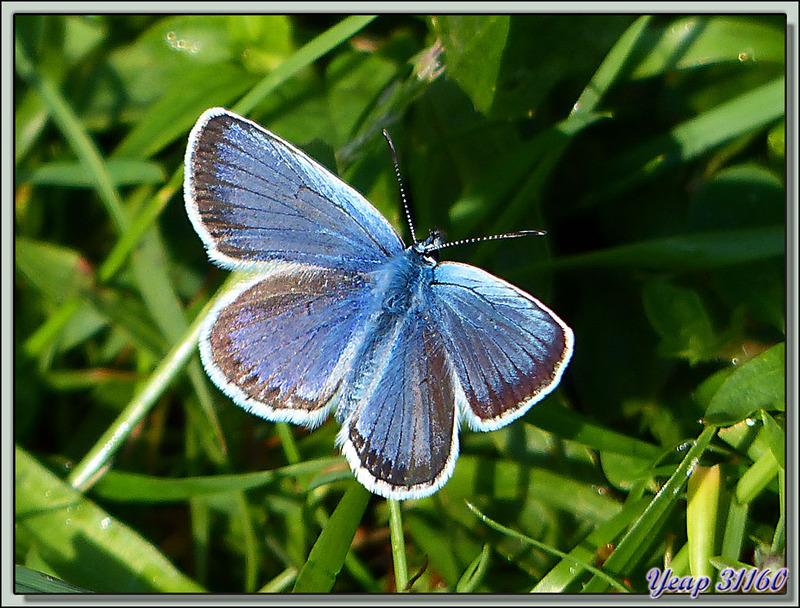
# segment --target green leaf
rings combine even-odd
[[[563,407],[550,403],[546,406],[534,408],[524,417],[525,421],[560,437],[570,440],[599,451],[619,454],[649,462],[657,458],[662,451],[659,447],[603,427],[592,422],[585,417]]]
[[[776,226],[785,222],[785,185],[780,177],[765,167],[751,163],[728,167],[716,173],[710,180],[703,182],[691,198],[688,219],[693,229],[700,231],[712,230],[753,228],[759,226]]]
[[[49,472],[34,458],[21,448],[15,447],[15,507],[17,528],[29,536],[40,555],[64,581],[99,592],[129,593],[164,592],[203,592],[202,588],[183,574],[152,545],[119,520],[113,517]]]
[[[704,360],[715,359],[718,355],[719,344],[704,305],[697,290],[678,287],[664,278],[645,282],[643,293],[644,309],[650,322],[661,338],[659,352],[662,356],[684,358],[692,365]]]
[[[93,282],[88,263],[79,253],[71,249],[50,243],[39,242],[19,236],[15,241],[15,261],[17,269],[38,289],[52,297],[59,300],[71,295],[80,295],[90,288]]]
[[[785,343],[781,343],[754,357],[738,367],[721,385],[710,401],[704,417],[707,423],[719,426],[728,426],[744,419],[760,408],[783,411],[785,407]]]
[[[510,16],[447,15],[435,18],[443,45],[447,77],[456,81],[471,99],[476,109],[484,114],[488,114],[491,109],[497,87],[497,81],[501,66],[501,61],[509,30]]]

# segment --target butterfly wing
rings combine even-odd
[[[218,107],[205,111],[191,131],[185,162],[184,196],[187,212],[211,259],[223,267],[257,273],[261,276],[240,283],[220,300],[204,322],[199,343],[203,362],[214,382],[240,406],[268,419],[314,426],[323,422],[350,366],[348,353],[364,330],[366,312],[373,288],[367,273],[403,249],[402,240],[384,218],[362,196],[296,148],[251,121]]]
[[[368,277],[360,273],[317,269],[300,272],[275,273],[267,277],[256,277],[240,282],[219,301],[203,323],[200,340],[201,358],[212,379],[235,402],[246,410],[273,421],[287,421],[312,427],[322,423],[328,415],[330,403],[337,394],[350,368],[351,354],[363,334],[372,301],[373,290]]]
[[[339,407],[349,411],[336,440],[359,481],[372,492],[393,499],[421,498],[437,491],[451,477],[458,454],[458,420],[455,407],[455,379],[442,342],[428,316],[413,314],[397,320],[392,327],[377,327],[373,335],[377,339],[365,349],[354,372],[354,393],[342,397],[344,404]],[[347,404],[348,399],[356,403],[350,408]]]
[[[302,152],[255,123],[221,108],[213,108],[204,113],[191,131],[186,154],[184,193],[187,212],[211,259],[227,269],[264,272],[282,265],[312,265],[316,267],[368,271],[383,263],[388,257],[403,250],[402,241],[394,229],[373,206],[357,192]]]
[[[432,288],[442,335],[459,384],[457,397],[462,414],[474,430],[486,431],[498,429],[519,417],[556,387],[573,351],[573,331],[541,302],[514,286],[478,268],[464,264],[445,262],[435,267]]]

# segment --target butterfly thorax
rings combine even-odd
[[[379,271],[379,277],[377,283],[382,313],[390,315],[401,315],[406,314],[423,305],[425,298],[425,292],[433,281],[433,270],[438,262],[429,252],[418,250],[416,243],[389,260],[385,266]]]

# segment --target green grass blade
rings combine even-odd
[[[618,514],[599,526],[568,554],[569,559],[562,559],[530,590],[535,593],[559,593],[564,592],[579,579],[584,572],[583,568],[576,568],[575,562],[591,563],[596,559],[597,551],[603,546],[614,543],[618,536],[622,534],[642,513],[650,501],[646,498],[641,498],[637,500],[630,500]]]
[[[54,577],[41,572],[17,565],[14,566],[14,594],[42,594],[47,593],[52,594],[75,593],[91,593],[89,590],[73,585],[64,582]]]
[[[662,449],[657,446],[605,428],[564,407],[549,402],[546,407],[533,408],[525,417],[525,421],[562,438],[577,442],[587,447],[600,451],[616,453],[645,460],[654,460],[661,455]]]
[[[590,253],[564,257],[531,267],[537,269],[574,269],[623,267],[650,270],[686,270],[718,268],[782,256],[785,251],[785,229],[781,226],[680,235],[636,243]]]
[[[358,526],[361,521],[371,494],[362,486],[353,480],[311,550],[307,560],[300,572],[293,589],[293,593],[321,593],[330,591],[335,583],[337,576],[343,565]]]
[[[301,48],[277,68],[270,73],[237,103],[233,106],[232,110],[243,115],[249,114],[257,104],[294,75],[347,40],[374,20],[376,16],[359,15],[347,17],[323,33],[317,36]]]
[[[181,165],[172,176],[167,184],[148,200],[133,220],[127,230],[123,233],[99,268],[97,275],[100,282],[105,283],[118,273],[144,235],[157,219],[165,207],[183,185],[183,166]]]
[[[613,200],[632,187],[689,161],[738,137],[745,136],[764,128],[785,115],[785,78],[781,77],[704,112],[674,127],[667,133],[656,137],[634,148],[614,161],[607,171],[609,175],[624,175],[625,177],[597,187],[579,204],[583,209],[603,202]]]
[[[693,577],[704,577],[711,578],[714,572],[710,560],[716,553],[716,531],[719,513],[720,494],[722,490],[721,481],[721,470],[718,464],[712,467],[698,466],[690,477],[687,490],[687,536],[689,547],[689,555],[690,571]]]
[[[156,548],[119,520],[111,516],[48,471],[26,451],[16,446],[15,451],[16,525],[33,538],[39,553],[65,581],[99,592],[202,592],[202,588],[175,568]]]
[[[332,457],[307,461],[271,470],[235,475],[219,475],[178,478],[163,478],[140,474],[117,471],[110,471],[91,489],[95,495],[104,499],[125,502],[157,503],[183,501],[195,497],[211,494],[235,491],[245,491],[269,485],[281,479],[299,477],[316,473],[329,467],[341,465],[342,461],[340,457]]]
[[[628,571],[635,560],[654,539],[654,535],[664,522],[667,515],[676,505],[689,478],[716,432],[716,427],[707,427],[694,442],[679,466],[653,499],[650,504],[619,543],[603,567],[606,572],[623,573]],[[584,592],[593,593],[605,592],[608,585],[607,581],[595,576],[584,587]]]
[[[651,16],[644,16],[639,18],[623,33],[609,52],[579,97],[570,114],[589,113],[594,112],[608,91],[625,71],[628,67],[633,53],[641,42],[645,32],[651,20]]]
[[[483,514],[471,503],[467,502],[467,506],[479,517],[479,519],[493,529],[505,535],[531,545],[545,552],[570,562],[575,566],[588,570],[604,581],[618,591],[626,593],[629,591],[623,584],[619,582],[610,575],[598,569],[589,563],[573,557],[546,544],[515,531],[494,521]]]
[[[262,587],[259,591],[259,593],[278,593],[285,592],[296,579],[298,574],[296,569],[292,568],[287,568]]]
[[[742,504],[748,504],[754,499],[773,481],[777,478],[781,470],[780,465],[771,451],[768,451],[755,461],[739,479],[736,485],[735,492],[736,500]]]
[[[51,162],[40,166],[29,172],[18,174],[18,181],[30,183],[34,185],[54,187],[95,188],[96,181],[93,175],[88,172],[83,164],[70,162]],[[163,182],[165,178],[164,172],[160,165],[153,162],[127,159],[123,160],[109,160],[106,166],[109,178],[114,187],[144,184],[155,184]]]
[[[54,120],[61,130],[87,172],[91,175],[98,193],[115,225],[119,233],[123,233],[127,227],[127,217],[123,208],[121,199],[115,187],[107,166],[95,144],[90,138],[69,104],[63,97],[55,84],[45,75],[39,72],[27,56],[23,45],[15,39],[15,66],[18,74],[39,92]]]
[[[480,554],[471,562],[458,582],[455,589],[456,593],[474,593],[487,574],[490,560],[490,544],[484,544]]]
[[[113,455],[127,438],[130,432],[147,413],[172,380],[178,375],[187,361],[195,352],[201,324],[213,301],[210,301],[197,317],[184,336],[161,362],[139,392],[74,469],[69,477],[69,482],[73,487],[84,491],[97,481],[97,477],[108,464]]]

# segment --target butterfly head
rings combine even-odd
[[[432,265],[438,264],[438,251],[445,245],[444,234],[438,229],[431,229],[429,235],[425,240],[417,241],[411,246],[412,250],[421,256]]]

